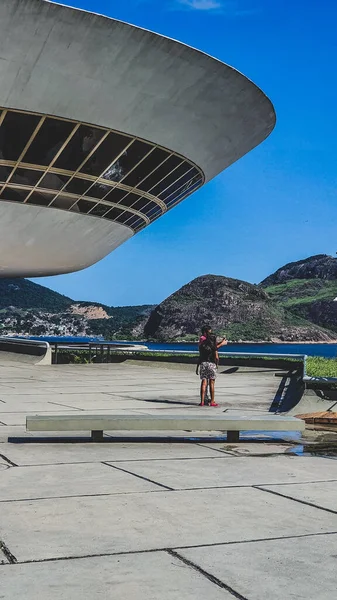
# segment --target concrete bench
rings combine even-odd
[[[103,431],[167,431],[227,431],[227,442],[239,442],[240,431],[303,431],[305,427],[305,422],[294,417],[269,415],[263,416],[226,416],[226,413],[209,415],[205,412],[212,409],[205,409],[202,415],[183,415],[179,414],[165,415],[141,415],[137,414],[105,415],[45,415],[27,416],[26,421],[26,430],[31,431],[49,431],[58,432],[91,431],[91,441],[103,441]]]

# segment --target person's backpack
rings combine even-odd
[[[199,349],[200,355],[200,362],[215,362],[216,360],[216,340],[209,337],[201,344]]]

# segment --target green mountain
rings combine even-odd
[[[278,305],[290,312],[315,324],[333,331],[337,333],[337,259],[326,255],[317,255],[298,262],[290,263],[279,269],[263,281],[260,285]]]
[[[38,284],[32,282],[26,279],[0,279],[0,310],[11,306],[24,309],[36,309],[52,311],[56,312],[65,310],[73,304],[73,300]]]

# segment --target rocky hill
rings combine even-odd
[[[293,280],[303,279],[308,280],[318,279],[325,280],[333,280],[337,281],[337,259],[327,255],[322,254],[310,257],[300,261],[289,263],[282,267],[262,281],[260,285],[264,287],[280,284]]]
[[[261,282],[261,286],[277,304],[294,314],[322,327],[337,332],[337,259],[326,255],[317,255],[304,260],[286,265]]]
[[[221,276],[207,275],[195,279],[173,294],[153,310],[144,328],[144,335],[146,339],[154,339],[159,341],[176,340],[195,340],[203,324],[208,323],[219,335],[224,334],[231,340],[264,341],[327,341],[337,338],[333,332],[316,326],[296,315],[271,298],[267,292],[260,287],[246,282]]]

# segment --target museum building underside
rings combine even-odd
[[[76,212],[121,223],[136,233],[189,195],[204,183],[204,175],[200,168],[182,156],[148,141],[110,129],[57,117],[4,108],[0,110],[0,200]]]

